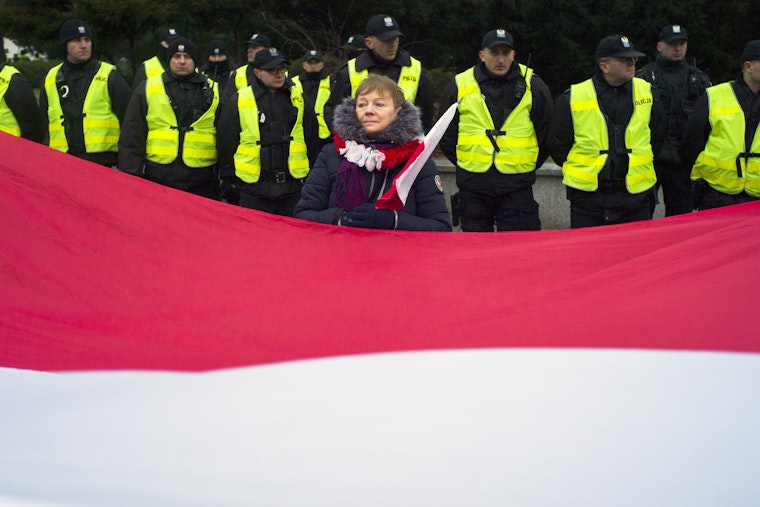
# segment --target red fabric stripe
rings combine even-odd
[[[0,135],[0,256],[0,366],[45,370],[114,369],[202,370],[335,355],[407,350],[494,347],[610,347],[760,352],[760,318],[756,303],[760,276],[757,264],[760,247],[760,202],[638,224],[581,230],[491,234],[387,232],[334,227],[260,213],[201,198],[94,165],[12,136]]]

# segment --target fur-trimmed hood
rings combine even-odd
[[[334,118],[334,129],[343,140],[352,140],[358,143],[378,143],[399,145],[404,145],[415,139],[422,138],[423,134],[419,110],[409,101],[404,102],[394,122],[376,139],[369,139],[367,133],[357,118],[355,110],[355,98],[344,98],[342,103],[335,109]]]

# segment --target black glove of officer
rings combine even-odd
[[[234,180],[227,179],[223,179],[220,186],[219,199],[220,201],[234,205],[239,205],[239,192]]]
[[[395,211],[384,209],[376,210],[373,203],[364,203],[350,211],[344,211],[341,217],[341,225],[351,227],[379,229],[396,229],[397,216]]]

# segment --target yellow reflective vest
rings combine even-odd
[[[609,136],[607,124],[599,106],[593,83],[591,79],[570,87],[570,104],[574,127],[574,143],[562,168],[564,184],[570,187],[590,192],[598,190],[598,176],[607,161],[609,146]],[[653,100],[650,83],[638,78],[633,78],[633,113],[625,132],[625,141],[628,151],[629,165],[626,177],[626,185],[628,192],[634,194],[643,192],[654,186],[656,182],[649,124]]]
[[[162,74],[166,70],[157,55],[153,57],[143,62],[146,78],[152,77],[156,75]]]
[[[416,97],[422,70],[422,66],[420,61],[410,56],[411,61],[411,65],[401,67],[398,83],[404,94],[405,99],[414,102]],[[347,63],[350,83],[351,83],[351,96],[354,96],[359,85],[369,74],[368,70],[358,71],[356,67],[356,59],[352,59]]]
[[[89,87],[83,105],[83,127],[86,153],[111,152],[117,152],[120,132],[120,121],[113,111],[108,90],[108,79],[110,72],[116,68],[112,65],[102,61]],[[67,152],[69,148],[66,137],[63,123],[64,117],[56,82],[58,74],[61,70],[63,63],[51,68],[46,77],[44,86],[48,101],[49,146],[60,151]]]
[[[458,92],[459,108],[459,119],[456,152],[458,166],[467,171],[475,173],[485,173],[493,164],[499,172],[506,174],[526,173],[535,170],[538,157],[538,142],[534,126],[530,118],[530,112],[532,105],[531,79],[533,70],[519,64],[520,71],[525,80],[526,86],[525,92],[517,105],[497,131],[486,103],[474,75],[473,67],[455,77]],[[494,148],[491,138],[496,144],[498,151]]]
[[[330,77],[329,75],[320,80],[315,103],[315,114],[316,114],[319,127],[319,135],[320,139],[326,139],[330,137],[330,132],[324,117],[324,108],[330,96]],[[300,78],[297,76],[292,79],[293,83],[303,92],[303,87]]]
[[[5,101],[5,95],[9,87],[12,76],[20,72],[12,66],[5,65],[0,73],[0,130],[20,138],[21,133],[20,126],[15,116]]]
[[[746,125],[744,113],[729,82],[707,88],[711,132],[704,149],[699,155],[691,172],[691,180],[703,179],[717,191],[734,196],[744,191],[749,195],[760,198],[760,127],[755,131],[749,152],[745,146]]]
[[[238,178],[247,183],[257,183],[261,173],[260,146],[261,137],[259,127],[259,113],[252,87],[248,87],[238,92],[237,101],[241,129],[239,145],[234,155],[235,172]],[[296,107],[298,112],[296,121],[290,133],[288,164],[290,174],[297,179],[301,179],[307,176],[310,169],[303,125],[304,102],[300,88],[293,85],[290,89],[292,105]]]
[[[215,115],[219,102],[219,95],[216,83],[207,78],[208,87],[212,87],[214,94],[212,103],[202,116],[192,123],[188,131],[180,132],[175,112],[172,108],[163,81],[163,75],[154,75],[146,80],[147,113],[146,118],[148,129],[146,144],[146,159],[159,164],[170,164],[176,160],[181,150],[182,161],[187,167],[198,168],[211,166],[217,162]]]
[[[237,90],[241,90],[249,86],[247,77],[247,73],[248,63],[239,67],[235,71],[235,78],[234,82]]]

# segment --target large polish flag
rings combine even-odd
[[[760,202],[641,223],[593,229],[500,234],[418,233],[340,228],[264,214],[188,195],[0,133],[0,373],[0,506],[209,506],[353,506],[760,505],[760,311]]]

